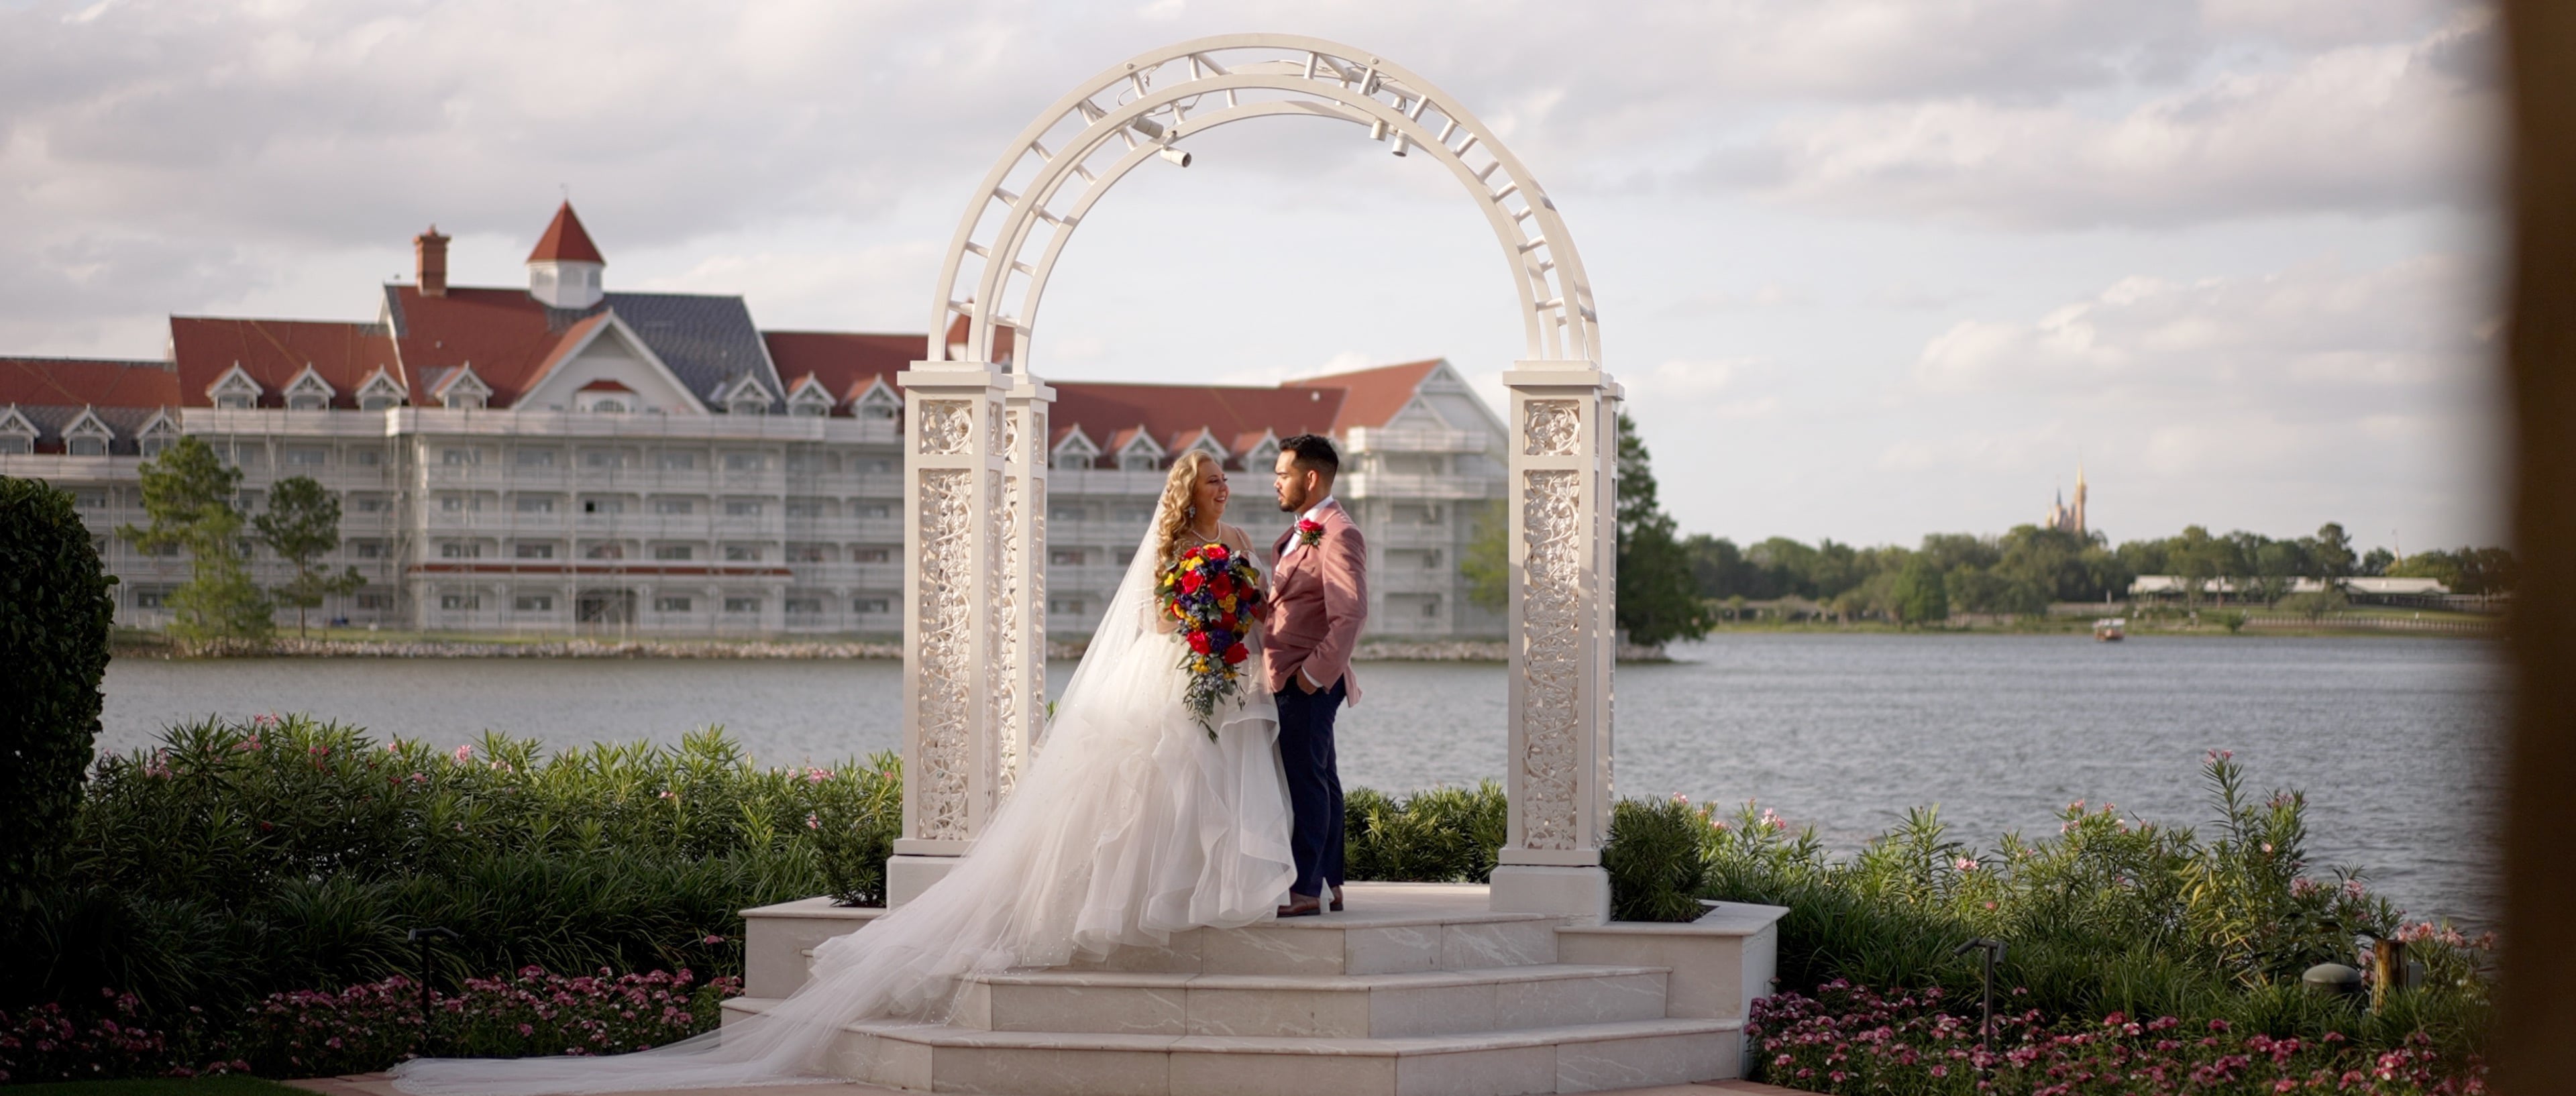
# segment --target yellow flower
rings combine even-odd
[[[1237,598],[1231,595],[1219,599],[1218,604],[1223,611],[1231,612],[1236,608],[1237,602]]]

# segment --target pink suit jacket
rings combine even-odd
[[[1349,665],[1367,613],[1366,548],[1357,526],[1338,503],[1323,511],[1321,541],[1286,552],[1296,534],[1294,527],[1273,545],[1274,571],[1270,609],[1261,631],[1268,688],[1275,693],[1292,688],[1291,674],[1308,669],[1308,679],[1328,689],[1336,677],[1344,681],[1348,700],[1355,705],[1361,693]]]

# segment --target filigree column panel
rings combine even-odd
[[[900,903],[936,881],[982,830],[1000,800],[1006,753],[994,732],[1002,723],[1004,620],[1017,612],[1002,563],[1008,543],[1004,435],[1005,374],[982,363],[916,362],[897,378],[906,396],[904,423],[906,557],[903,824],[888,874],[889,902]]]
[[[1608,827],[1612,746],[1610,692],[1615,646],[1615,383],[1589,361],[1523,361],[1504,376],[1512,395],[1508,477],[1511,589],[1509,672],[1510,708],[1508,836],[1494,878],[1494,907],[1597,920],[1607,916],[1608,879],[1598,866]]]
[[[1039,743],[1045,722],[1046,620],[1045,558],[1050,435],[1048,410],[1055,395],[1050,387],[1017,373],[1005,401],[1002,444],[1005,470],[1003,493],[1004,534],[1002,563],[1007,607],[1002,616],[999,666],[1004,681],[996,696],[1000,788],[1007,796]]]

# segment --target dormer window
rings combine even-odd
[[[26,433],[0,432],[0,455],[19,454],[32,454],[35,435]]]
[[[399,406],[404,402],[404,392],[382,369],[378,369],[361,386],[357,397],[359,409],[367,411],[378,411]]]
[[[481,393],[451,391],[443,400],[444,406],[450,409],[485,409],[488,405],[488,397]]]
[[[485,409],[492,391],[475,373],[470,362],[459,368],[457,373],[435,388],[444,407],[451,409]]]
[[[861,419],[881,421],[891,421],[899,418],[901,413],[901,399],[887,386],[880,381],[872,386],[855,404],[855,415]]]
[[[625,400],[615,397],[602,397],[592,402],[589,409],[596,413],[620,414],[627,413],[630,409]]]
[[[1279,447],[1275,442],[1266,440],[1246,453],[1243,462],[1243,468],[1247,471],[1268,471],[1273,469],[1279,452]]]
[[[107,452],[107,439],[92,436],[67,438],[67,453],[73,456],[105,456]]]
[[[0,454],[28,454],[33,452],[33,445],[38,432],[34,424],[12,406],[0,410]]]
[[[740,396],[728,402],[729,413],[740,415],[765,415],[769,409],[769,401],[755,396]]]
[[[138,449],[140,455],[147,458],[156,457],[166,450],[177,438],[178,431],[173,423],[166,415],[157,415],[152,422],[145,427],[139,436]]]
[[[92,411],[84,410],[64,431],[67,455],[75,456],[98,457],[108,455],[112,430]]]
[[[256,407],[258,399],[265,389],[236,362],[207,390],[215,408],[248,409]]]
[[[821,394],[819,390],[809,389],[798,396],[790,405],[790,414],[801,417],[827,417],[832,409],[829,397]]]

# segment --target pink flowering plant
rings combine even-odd
[[[1941,988],[1883,993],[1835,979],[1810,997],[1792,992],[1756,1001],[1748,1029],[1749,1049],[1765,1082],[1828,1093],[2025,1094],[2032,1096],[2155,1096],[2159,1094],[2230,1094],[2343,1093],[2382,1096],[2484,1093],[2487,1069],[2477,1055],[2447,1055],[2420,1031],[2385,1047],[2371,1048],[2332,1030],[2313,1038],[2275,1036],[2221,1019],[2186,1021],[2170,1015],[2141,1020],[2116,1011],[2093,1022],[2053,1023],[2036,1008],[2021,1007],[2026,990],[1999,1002],[1990,1037],[1970,1001],[1947,1000]]]

